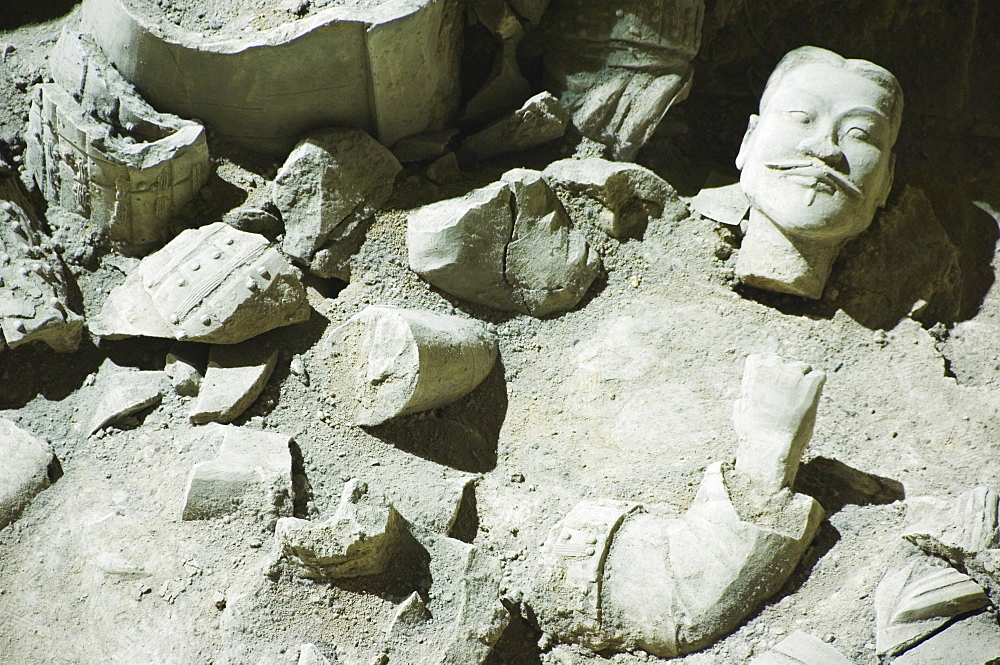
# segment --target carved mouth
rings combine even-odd
[[[784,175],[793,178],[800,183],[817,191],[829,194],[835,193],[839,188],[849,195],[860,198],[863,194],[856,185],[843,175],[824,166],[819,165],[811,161],[802,161],[800,162],[765,163],[766,167],[780,172]]]

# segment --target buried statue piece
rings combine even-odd
[[[671,657],[702,649],[736,627],[755,607],[781,587],[811,541],[822,518],[822,509],[814,499],[791,491],[802,451],[811,436],[824,373],[769,354],[748,356],[741,395],[734,408],[734,421],[740,437],[735,465],[719,461],[709,466],[692,506],[680,517],[657,508],[619,501],[587,499],[576,506],[550,533],[530,601],[541,628],[556,641],[580,644],[596,651],[641,649],[660,657]]]
[[[892,184],[894,159],[892,150],[899,128],[904,98],[897,79],[884,68],[863,60],[847,60],[834,53],[815,47],[802,47],[788,53],[772,72],[761,100],[759,115],[752,115],[735,164],[741,171],[740,184],[750,203],[750,215],[736,267],[737,276],[745,285],[812,298],[821,297],[834,260],[843,244],[869,227],[877,209],[884,205]]]

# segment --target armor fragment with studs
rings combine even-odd
[[[0,330],[7,345],[13,347],[38,339],[44,341],[58,352],[71,352],[76,350],[82,328],[82,318],[69,309],[62,263],[53,246],[45,242],[26,213],[11,201],[0,201]]]
[[[601,585],[605,560],[613,536],[626,516],[639,508],[639,504],[606,499],[589,499],[576,504],[563,521],[552,529],[543,550],[544,571],[540,578],[543,584],[534,603],[546,605],[537,612],[541,628],[548,633],[564,636],[598,650],[606,646],[601,637]]]
[[[150,297],[157,311],[178,339],[196,340],[209,337],[239,314],[240,310],[255,310],[254,304],[264,307],[278,283],[294,284],[295,291],[302,291],[298,276],[277,251],[270,247],[262,236],[237,230],[223,223],[215,223],[183,233],[162,251],[149,256],[140,265],[138,271],[143,287]],[[305,318],[295,312],[286,323],[296,322]]]

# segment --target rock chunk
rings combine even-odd
[[[144,259],[123,284],[112,291],[97,318],[90,327],[96,335],[113,339],[141,335],[220,344],[238,343],[274,328],[307,320],[310,310],[298,273],[260,236],[238,231],[220,221],[200,228],[182,232],[162,249]]]
[[[474,159],[485,159],[499,155],[527,150],[560,138],[565,134],[569,120],[569,116],[554,96],[547,92],[542,92],[528,99],[520,108],[466,139],[462,145],[462,150]]]
[[[800,631],[796,631],[767,652],[751,661],[749,665],[852,665],[852,661],[848,659],[835,648],[816,637]]]
[[[167,388],[167,377],[164,372],[154,371],[144,371],[121,368],[108,360],[102,365],[97,382],[91,392],[93,399],[88,399],[82,410],[91,414],[86,434],[92,434],[107,426],[121,423],[128,417],[160,404],[164,393]]]
[[[880,583],[875,593],[876,627],[876,650],[879,655],[897,655],[925,639],[957,616],[987,606],[989,601],[983,589],[970,578],[954,569],[924,561],[918,561],[887,574]]]
[[[499,309],[523,312],[539,317],[572,308],[579,302],[598,273],[599,260],[579,231],[571,228],[566,211],[536,170],[516,169],[504,174],[502,181],[474,191],[465,196],[425,206],[412,213],[408,221],[407,240],[410,267],[428,282],[459,298]]]
[[[442,157],[449,152],[449,144],[458,132],[458,129],[447,129],[403,138],[392,147],[393,154],[399,162],[406,163],[432,161]]]
[[[295,575],[320,581],[327,581],[372,575],[382,572],[392,557],[398,553],[405,530],[405,521],[381,493],[369,489],[366,483],[354,479],[346,484],[336,513],[326,521],[317,523],[295,518],[282,518],[277,523],[272,565],[276,569],[283,563],[287,563]]]
[[[500,567],[497,561],[475,546],[425,531],[417,527],[411,527],[411,534],[429,555],[430,577],[440,586],[426,605],[411,597],[397,608],[393,622],[387,630],[387,652],[391,662],[403,662],[413,665],[479,665],[485,661],[511,617],[499,600]]]
[[[277,351],[266,348],[252,340],[236,345],[215,345],[210,349],[208,366],[197,400],[193,406],[189,417],[192,423],[201,424],[209,422],[229,423],[239,417],[261,394],[276,365]]]
[[[346,395],[354,423],[366,426],[378,425],[391,418],[436,408],[450,403],[474,390],[490,372],[497,358],[498,339],[478,321],[417,310],[371,306],[352,318],[334,333],[333,380],[347,383],[333,390],[337,395]]]
[[[562,104],[571,114],[574,125],[584,136],[604,144],[612,159],[630,161],[650,137],[669,108],[686,97],[691,83],[691,63],[700,46],[702,21],[705,10],[703,0],[676,0],[654,3],[638,0],[610,3],[603,0],[553,0],[548,8],[544,64]]]
[[[59,353],[73,353],[79,346],[84,319],[68,307],[67,275],[61,259],[51,244],[46,242],[37,224],[25,209],[10,201],[0,201],[0,333],[7,346],[13,348],[34,341],[42,341]]]
[[[608,235],[619,238],[644,229],[649,219],[664,216],[679,219],[688,215],[686,207],[680,200],[676,191],[665,181],[650,170],[635,164],[619,163],[593,157],[584,159],[566,159],[553,162],[543,172],[543,177],[556,190],[591,203],[593,214],[587,215]]]
[[[0,418],[0,530],[15,521],[33,498],[50,484],[48,469],[54,458],[54,454],[50,445],[27,432],[8,419]]]
[[[168,223],[183,206],[193,198],[210,176],[205,130],[199,123],[160,113],[150,107],[122,77],[88,35],[67,31],[59,40],[50,61],[56,83],[39,85],[32,100],[27,139],[26,167],[47,201],[85,217],[106,229],[113,244],[127,253],[144,253],[165,240],[169,234]]]
[[[337,128],[319,131],[306,136],[293,150],[278,173],[273,185],[272,199],[282,215],[286,234],[281,247],[285,253],[306,265],[318,276],[343,278],[350,273],[345,263],[358,247],[367,222],[371,216],[391,195],[394,179],[402,167],[391,152],[363,131]]]
[[[408,523],[417,525],[432,532],[445,536],[454,537],[453,532],[460,527],[459,523],[466,508],[466,500],[474,505],[475,485],[472,477],[449,479],[423,477],[413,474],[400,486],[386,489],[393,503]]]
[[[223,222],[241,231],[258,234],[263,236],[272,242],[283,232],[284,227],[279,217],[280,212],[272,203],[256,207],[247,205],[235,208],[227,212],[222,218]]]
[[[255,510],[263,514],[290,515],[292,508],[291,454],[289,449],[291,438],[283,434],[262,432],[226,425],[210,424],[210,435],[220,441],[218,458],[196,464],[189,477],[182,514],[183,520],[210,519],[237,512]]]

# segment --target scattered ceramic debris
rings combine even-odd
[[[878,654],[891,656],[899,654],[925,639],[957,616],[987,606],[989,601],[983,589],[968,576],[950,567],[934,564],[929,561],[916,561],[900,569],[889,572],[880,583],[875,594],[876,626],[876,650]]]
[[[41,341],[59,353],[70,353],[76,351],[80,342],[84,319],[69,308],[67,276],[61,258],[40,232],[39,227],[24,209],[10,201],[0,201],[0,334],[7,346],[14,348],[33,341]]]

